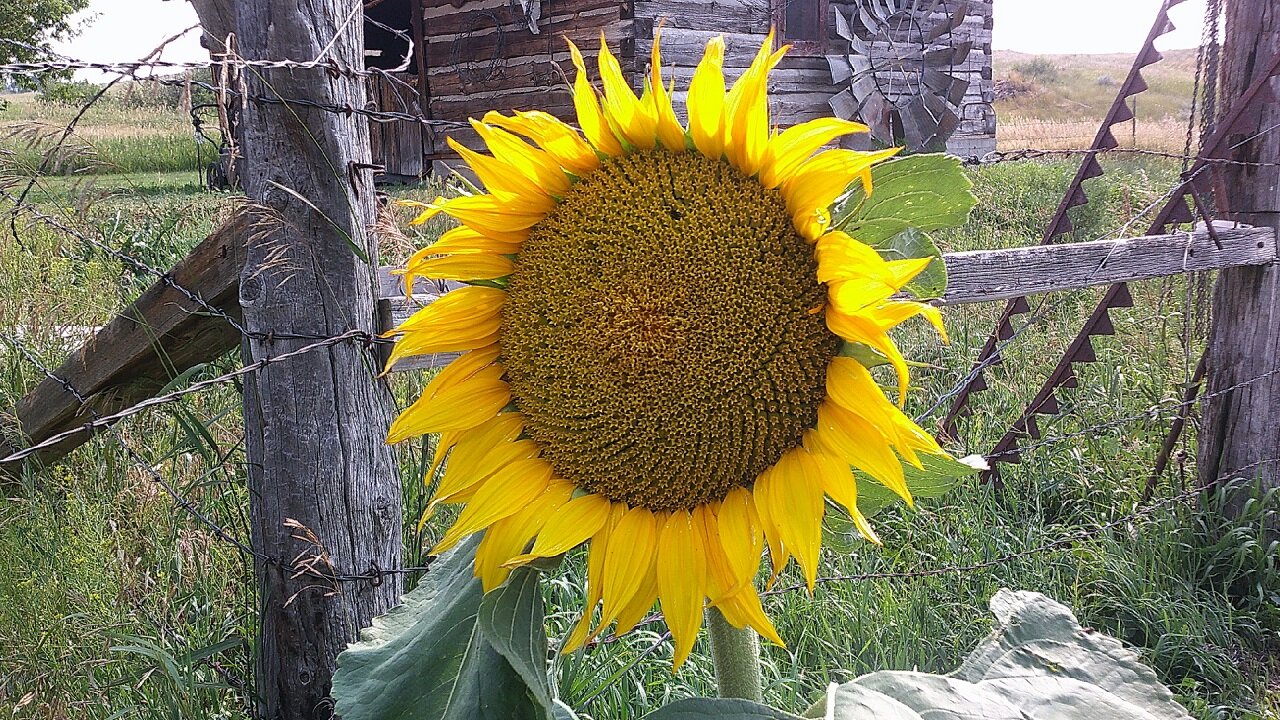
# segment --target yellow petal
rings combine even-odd
[[[549,113],[541,111],[516,111],[514,117],[508,117],[491,110],[484,117],[484,122],[527,137],[556,160],[565,169],[572,174],[580,176],[599,168],[599,156],[577,131]]]
[[[916,315],[923,315],[935,329],[944,342],[948,341],[941,314],[938,308],[928,304],[914,301],[894,300],[885,303],[877,307],[870,313],[880,327],[886,330],[895,326]]]
[[[423,395],[393,422],[386,443],[393,444],[408,438],[425,434],[472,428],[493,417],[510,402],[510,391],[508,386],[501,378],[504,371],[501,367],[491,366],[433,396]]]
[[[619,612],[615,634],[621,636],[631,631],[647,614],[651,610],[659,595],[659,589],[656,572],[657,558],[655,554],[652,562],[643,575],[643,580],[639,589],[630,601]]]
[[[553,201],[525,202],[510,196],[500,196],[489,194],[461,196],[449,199],[438,198],[427,211],[410,223],[419,224],[435,214],[442,212],[458,220],[467,226],[488,237],[509,242],[523,242],[528,236],[528,229],[544,219],[550,208],[547,204]]]
[[[605,497],[595,494],[588,494],[574,499],[562,507],[549,519],[538,535],[533,548],[529,553],[510,559],[509,565],[523,564],[539,558],[556,556],[565,553],[594,536],[605,524],[610,514],[612,503]]]
[[[819,470],[823,491],[834,501],[844,507],[860,534],[870,542],[880,545],[881,541],[857,506],[857,487],[856,480],[848,464],[838,458],[822,452],[811,452]]]
[[[817,573],[820,550],[823,509],[823,492],[818,468],[808,451],[801,447],[785,452],[775,466],[773,475],[774,481],[769,487],[770,491],[766,499],[785,546],[795,556],[803,571],[810,591],[813,589]]]
[[[519,434],[521,428],[516,428],[514,433],[508,431],[509,424],[505,422],[506,418],[515,413],[503,413],[483,425],[464,431],[450,458],[448,466],[428,506],[428,510],[440,503],[454,502],[456,496],[495,473],[509,462],[538,456],[540,448],[533,440],[514,441],[515,436]]]
[[[507,183],[522,179],[535,186],[542,192],[538,198],[559,196],[569,188],[571,181],[555,158],[546,152],[531,145],[517,136],[498,127],[490,126],[472,119],[469,123],[485,142],[494,157],[502,160],[517,175]],[[526,191],[512,193],[523,198],[530,194]]]
[[[401,335],[390,355],[386,366],[388,371],[400,358],[444,352],[479,349],[492,346],[496,341],[501,319],[501,308],[506,299],[505,291],[494,288],[471,286],[454,290],[427,305],[384,336]]]
[[[603,579],[608,547],[615,528],[627,511],[625,504],[613,503],[609,518],[599,532],[593,537],[589,546],[587,565],[587,596],[582,616],[564,642],[561,653],[565,654],[573,652],[582,646],[605,626],[603,621],[594,633],[590,633],[593,614],[603,595]]]
[[[734,595],[723,598],[714,605],[721,610],[729,623],[736,627],[751,627],[764,638],[784,648],[785,644],[772,623],[764,612],[758,594],[753,586],[747,585]]]
[[[860,417],[827,400],[819,406],[816,433],[819,442],[833,454],[850,463],[902,497],[909,505],[913,503],[900,463],[880,431]]]
[[[769,139],[770,123],[767,88],[768,74],[782,58],[789,46],[773,51],[774,34],[771,30],[748,69],[740,76],[728,93],[725,103],[725,153],[730,163],[749,176],[759,173]]]
[[[637,507],[627,511],[611,532],[603,569],[602,586],[603,607],[600,626],[605,627],[615,620],[621,611],[636,595],[644,579],[644,572],[652,561],[657,548],[657,522],[652,512],[645,508]]]
[[[724,153],[724,122],[725,84],[722,67],[725,48],[723,37],[717,36],[709,40],[704,53],[695,70],[686,98],[686,104],[689,121],[689,134],[696,148],[704,155],[718,160]]]
[[[662,529],[658,544],[657,571],[659,597],[666,622],[672,633],[675,649],[673,666],[677,669],[685,661],[692,649],[702,622],[706,579],[706,555],[702,534],[694,525],[688,510],[677,510],[670,515]]]
[[[763,531],[748,489],[739,487],[730,491],[723,500],[716,517],[719,542],[725,553],[734,581],[732,589],[736,591],[736,585],[751,583],[759,569],[763,544]]]
[[[545,205],[547,212],[554,206],[554,202],[548,202],[551,198],[551,191],[537,182],[537,178],[525,172],[519,164],[511,162],[505,157],[490,156],[475,152],[450,137],[445,141],[466,163],[476,175],[487,192],[496,195],[513,196],[532,205]],[[473,126],[479,125],[473,121]]]
[[[566,481],[552,481],[541,495],[514,515],[495,522],[487,530],[476,551],[475,562],[475,576],[481,579],[484,592],[489,592],[503,583],[512,570],[502,566],[508,559],[524,550],[552,513],[569,501],[576,486]]]
[[[802,162],[780,187],[780,191],[792,216],[795,228],[805,239],[816,241],[830,226],[829,208],[836,198],[845,193],[850,183],[866,174],[873,164],[896,154],[901,149],[892,148],[883,151],[867,152],[839,149],[824,151]]]
[[[828,329],[845,340],[862,343],[878,351],[889,360],[898,377],[899,393],[898,406],[905,405],[906,394],[909,383],[909,370],[905,358],[889,336],[875,321],[864,313],[850,314],[843,313],[833,306],[828,306],[825,311],[825,319]]]
[[[770,189],[776,188],[805,160],[823,146],[841,136],[869,131],[866,125],[832,117],[824,117],[801,123],[788,128],[770,140],[765,150],[760,175],[761,184]]]
[[[602,107],[611,125],[618,130],[620,137],[641,150],[650,150],[656,147],[658,116],[651,103],[641,102],[632,90],[623,73],[620,65],[609,49],[602,31],[598,65],[604,91]]]
[[[410,277],[419,276],[434,280],[456,280],[463,281],[488,280],[506,277],[514,270],[514,264],[510,259],[501,255],[483,254],[466,254],[462,255],[449,255],[421,260],[412,267]]]
[[[544,460],[534,458],[516,461],[505,466],[485,481],[438,544],[430,552],[435,555],[445,552],[468,535],[486,528],[498,520],[513,515],[535,499],[547,489],[552,477],[552,466]]]
[[[610,127],[596,93],[588,78],[581,53],[575,44],[566,38],[577,74],[573,90],[573,97],[578,123],[588,141],[598,152],[616,157],[624,152],[622,146]]]
[[[771,467],[762,472],[755,482],[751,492],[753,500],[769,552],[772,568],[773,569],[765,587],[771,587],[791,556],[790,549],[784,546],[781,533],[773,513],[772,506],[769,500],[773,493],[773,487],[777,480],[775,476],[775,468]]]
[[[651,56],[651,75],[648,81],[648,96],[652,103],[652,111],[656,119],[658,139],[665,148],[675,151],[682,151],[686,149],[685,132],[678,119],[673,108],[671,99],[663,82],[661,69],[662,65],[660,52],[661,36],[661,27],[655,30]]]

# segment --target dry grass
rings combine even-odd
[[[1099,128],[1100,120],[1089,119],[1067,120],[1043,120],[1014,116],[1002,116],[998,128],[998,150],[1005,151],[1027,148],[1048,149],[1081,149],[1090,147]],[[1132,147],[1178,153],[1184,151],[1186,128],[1186,122],[1178,119],[1147,120],[1139,118],[1136,122],[1124,123],[1113,126],[1112,132],[1121,147]]]

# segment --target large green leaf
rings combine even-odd
[[[976,201],[971,191],[972,183],[965,175],[958,158],[937,154],[919,154],[882,163],[872,167],[873,191],[869,197],[864,193],[861,183],[854,183],[846,194],[837,200],[833,207],[833,226],[846,232],[865,243],[875,246],[911,227],[924,232],[963,225]]]
[[[531,567],[523,567],[514,571],[504,585],[485,595],[480,604],[478,620],[484,636],[522,678],[536,701],[550,717],[559,719],[575,717],[568,708],[556,703],[556,692],[548,677],[547,664],[548,643],[543,623],[545,614],[543,600],[539,585],[539,572]]]
[[[641,720],[801,720],[796,716],[756,702],[738,699],[708,698],[690,698],[671,703],[645,716]]]
[[[481,632],[477,617],[483,594],[472,568],[477,536],[437,560],[417,589],[404,596],[402,604],[374,620],[372,626],[362,631],[362,639],[339,655],[332,691],[338,715],[347,720],[534,720],[545,716],[521,676]]]
[[[946,676],[897,671],[874,672],[842,685],[833,685],[820,705],[822,713],[809,715],[832,720],[1000,720],[1188,720],[1189,716],[1151,669],[1141,664],[1136,654],[1111,637],[1081,627],[1069,609],[1038,593],[1001,590],[990,603],[1000,625],[969,657],[956,672]]]
[[[972,183],[965,175],[959,159],[939,154],[921,154],[889,161],[872,167],[873,191],[868,197],[861,183],[856,183],[833,205],[833,225],[874,248],[887,260],[931,257],[935,259],[904,289],[920,298],[941,297],[945,292],[947,277],[940,250],[926,232],[963,224],[976,201],[971,191]]]
[[[919,457],[923,468],[917,468],[907,462],[902,464],[905,480],[914,500],[928,500],[941,497],[954,488],[961,478],[973,475],[986,467],[985,461],[979,456],[970,456],[957,460],[948,457],[921,453]],[[856,471],[858,493],[857,502],[859,510],[867,517],[875,515],[889,505],[902,500],[898,495],[883,485],[863,473]]]

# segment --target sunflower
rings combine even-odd
[[[774,50],[772,32],[746,71],[726,92],[723,39],[711,39],[687,90],[687,128],[676,115],[655,39],[645,91],[637,98],[606,45],[598,57],[601,92],[589,80],[580,51],[570,42],[578,130],[543,112],[490,113],[471,123],[491,155],[449,141],[483,183],[484,191],[425,204],[416,224],[443,212],[462,223],[413,256],[403,271],[408,288],[416,277],[465,281],[390,332],[400,337],[389,361],[427,353],[461,352],[393,424],[388,443],[432,432],[441,434],[428,479],[449,459],[423,520],[442,504],[465,505],[433,551],[439,554],[481,530],[474,568],[486,591],[499,586],[514,567],[588,543],[586,609],[563,646],[571,652],[613,624],[620,635],[632,629],[658,601],[673,638],[677,668],[690,653],[708,603],[731,623],[783,644],[760,602],[755,582],[766,547],[775,577],[794,558],[812,590],[817,573],[826,500],[843,507],[868,541],[879,541],[858,508],[854,467],[911,502],[902,463],[921,464],[919,453],[944,454],[935,441],[900,410],[908,379],[906,361],[886,331],[920,313],[942,331],[938,310],[894,297],[930,260],[885,261],[873,249],[831,226],[829,207],[855,181],[870,193],[870,167],[897,151],[818,150],[840,136],[867,130],[860,124],[828,117],[776,132],[770,125],[766,78],[788,48]],[[870,347],[896,369],[898,404],[889,400],[866,367],[841,352],[848,342]]]

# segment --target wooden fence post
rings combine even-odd
[[[402,555],[402,492],[394,452],[383,443],[394,406],[369,343],[344,342],[265,367],[245,382],[244,402],[253,548],[286,563],[309,564],[321,573],[378,575],[376,580],[333,581],[292,573],[273,562],[259,562],[261,631],[256,678],[263,717],[276,720],[331,717],[330,685],[336,657],[369,621],[399,601],[401,577],[378,572],[399,569]],[[367,120],[359,115],[325,111],[307,104],[264,102],[260,98],[296,98],[328,106],[362,108],[365,104],[364,79],[347,71],[364,69],[362,0],[235,0],[237,50],[242,59],[332,62],[328,67],[279,69],[250,65],[241,70],[249,100],[242,105],[243,180],[252,221],[239,288],[244,324],[250,335],[242,345],[246,364],[353,330],[376,333],[377,245],[370,232],[375,210]]]
[[[1214,293],[1213,323],[1206,360],[1208,382],[1200,432],[1198,463],[1201,484],[1208,485],[1232,475],[1261,478],[1267,486],[1276,487],[1280,478],[1280,373],[1240,387],[1234,386],[1277,369],[1280,356],[1280,265],[1229,268],[1220,273]],[[1232,130],[1230,159],[1271,165],[1228,165],[1220,169],[1231,219],[1261,227],[1280,228],[1280,154],[1280,92],[1275,92],[1269,102],[1259,102],[1260,114],[1247,115],[1249,122]],[[1271,61],[1280,50],[1280,7],[1272,0],[1226,0],[1226,33],[1222,53],[1223,70],[1222,97],[1229,99],[1240,97],[1246,88],[1271,67]],[[1280,77],[1271,78],[1271,90],[1280,91]]]

